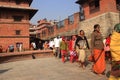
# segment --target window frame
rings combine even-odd
[[[22,4],[21,3],[21,1],[19,0],[15,0],[15,3],[18,5]]]
[[[117,10],[119,10],[120,12],[120,0],[116,0],[116,6]]]
[[[42,32],[42,37],[45,37],[46,35],[46,31],[44,29]]]
[[[60,21],[57,23],[57,29],[59,29],[63,27],[64,27],[64,20]]]
[[[91,0],[93,1],[89,2],[89,6],[90,10],[89,9],[90,13],[91,14],[97,12],[100,10],[100,0]]]
[[[21,30],[15,30],[15,34],[17,35],[21,35]]]
[[[22,22],[23,16],[13,16],[14,22]]]
[[[80,21],[81,21],[85,20],[85,16],[83,7],[81,5],[80,10]]]
[[[73,24],[74,22],[74,15],[70,15],[69,17],[68,15],[68,22],[69,24]]]

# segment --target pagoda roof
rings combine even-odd
[[[30,6],[33,0],[26,0],[30,3],[29,4]]]
[[[30,19],[33,17],[38,10],[39,9],[35,9],[28,7],[15,6],[2,5],[0,5],[0,9],[4,9],[3,10],[7,9],[8,11],[8,9],[11,10],[15,10],[24,11],[28,11],[30,14]]]

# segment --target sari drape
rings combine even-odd
[[[98,74],[102,74],[105,70],[106,65],[105,64],[105,52],[103,50],[95,49],[94,50],[94,54],[93,52],[95,63],[93,65],[93,71]],[[101,55],[100,56],[100,54],[101,54]]]
[[[120,36],[119,38],[120,34],[120,33],[114,32],[113,33],[111,37],[110,49],[112,58],[112,61],[116,62],[120,61]],[[109,80],[120,80],[120,77],[116,77],[111,74],[109,78]],[[110,65],[113,66],[113,65],[114,64]],[[111,71],[112,73],[112,68]],[[114,70],[113,69],[113,71],[114,71]]]

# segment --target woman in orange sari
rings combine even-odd
[[[91,39],[91,50],[94,61],[93,67],[92,68],[93,72],[95,72],[97,74],[103,74],[105,70],[105,66],[106,68],[105,63],[105,54],[104,49],[103,38],[100,32],[100,26],[101,25],[97,24],[95,25],[94,26],[94,31],[92,32]]]

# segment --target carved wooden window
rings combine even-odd
[[[54,33],[54,27],[53,26],[49,26],[48,29],[49,34],[50,34]]]
[[[21,34],[21,30],[15,30],[16,35],[20,35]]]
[[[20,0],[15,0],[16,4],[18,5],[22,2]]]
[[[21,22],[23,17],[24,16],[13,16],[14,21],[17,22]]]
[[[57,29],[64,27],[64,20],[60,21],[57,23]]]
[[[80,21],[86,20],[85,19],[84,10],[82,6],[80,8]]]
[[[45,37],[46,35],[46,31],[44,31],[46,30],[42,31],[42,37]]]
[[[100,10],[100,5],[99,4],[100,0],[92,0],[89,4],[90,9],[90,13],[92,13],[96,12]]]
[[[74,15],[70,15],[72,16],[68,16],[69,24],[73,24],[74,22]]]
[[[120,10],[120,0],[116,0],[116,5],[118,10]]]

